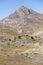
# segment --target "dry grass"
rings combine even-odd
[[[1,59],[0,59],[0,65],[26,65],[27,64],[27,65],[38,65],[39,64],[40,65],[40,64],[43,65],[43,64],[40,59],[43,59],[43,55],[40,54],[36,54],[36,53],[32,55],[30,55],[30,57],[25,57],[25,56],[23,56],[16,53],[16,54],[14,53],[13,52],[22,52],[26,50],[33,49],[33,48],[39,48],[37,46],[35,46],[34,45],[32,46],[32,45],[29,45],[29,46],[22,46],[18,48],[16,47],[14,48],[14,47],[0,47],[0,57]],[[12,54],[9,54],[9,52],[12,52]],[[37,59],[37,62],[36,62]],[[13,54],[14,54],[14,55]]]
[[[17,47],[2,47],[3,50],[8,51],[18,52],[22,52],[26,50],[36,48],[40,48],[37,46],[32,45],[34,46],[31,45],[27,45],[29,46],[25,46]]]

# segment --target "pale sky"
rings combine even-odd
[[[43,14],[43,0],[0,0],[0,19],[3,19],[4,18],[13,12],[18,8],[23,5],[36,11]]]

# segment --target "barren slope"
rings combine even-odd
[[[38,32],[43,30],[43,15],[36,12],[31,9],[29,9],[23,6],[21,6],[21,7],[10,15],[4,19],[3,19],[1,23],[4,23],[2,24],[10,27],[14,29],[14,31],[15,29],[17,33],[22,34],[30,34],[28,35],[34,34]]]
[[[40,14],[36,12],[31,9],[26,8],[25,6],[21,6],[21,7],[7,17],[0,21],[0,65],[43,65],[43,14]]]

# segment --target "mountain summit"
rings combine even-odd
[[[0,22],[3,24],[4,28],[5,26],[11,28],[10,30],[14,30],[19,34],[23,34],[34,35],[38,32],[43,30],[42,28],[43,26],[43,15],[36,12],[31,9],[26,8],[28,7],[22,6],[14,12],[9,15],[9,16],[5,18]]]

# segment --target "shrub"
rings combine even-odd
[[[24,46],[23,44],[22,46]]]
[[[11,41],[11,39],[8,40]]]
[[[28,36],[27,34],[26,36]]]
[[[31,39],[34,41],[36,41],[36,38],[32,36],[31,35]]]
[[[18,36],[19,39],[21,39],[21,36]]]

